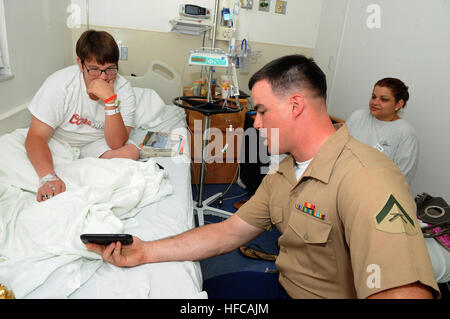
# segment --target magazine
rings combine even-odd
[[[140,158],[158,157],[159,156],[164,157],[168,157],[177,155],[183,153],[183,149],[185,140],[183,136],[179,134],[170,133],[166,132],[162,132],[148,131],[142,142],[140,146]]]

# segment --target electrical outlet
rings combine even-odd
[[[128,60],[128,46],[120,46],[119,49],[119,60]]]
[[[269,12],[270,8],[270,0],[259,0],[259,11]]]
[[[224,39],[225,40],[231,40],[232,36],[233,36],[233,32],[232,28],[229,28],[225,27],[225,29],[224,27],[222,31],[222,35]]]
[[[246,9],[252,9],[253,7],[253,0],[240,0],[241,4],[241,8]]]
[[[216,40],[222,40],[227,41],[231,40],[231,39],[233,35],[233,29],[229,27],[219,26],[217,26],[216,35]],[[212,34],[213,30],[211,28],[210,35],[210,39],[212,39]]]

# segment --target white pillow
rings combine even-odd
[[[135,116],[136,124],[136,128],[148,128],[157,125],[161,118],[166,106],[165,102],[162,99],[153,89],[145,88],[133,87],[135,93],[136,101],[136,111]]]

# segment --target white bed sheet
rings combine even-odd
[[[193,298],[200,295],[202,288],[202,276],[199,262],[167,262],[162,263],[149,264],[127,269],[120,268],[104,263],[91,279],[73,294],[70,298],[141,298],[147,291],[135,291],[123,289],[124,283],[136,281],[148,281],[148,298]],[[177,163],[173,159],[160,157],[156,161],[169,173],[169,178],[173,186],[173,193],[162,200],[144,207],[140,213],[125,222],[124,232],[133,234],[145,240],[153,240],[178,234],[194,227],[193,206],[190,179],[190,169],[188,159],[177,158],[182,162]]]
[[[45,282],[29,293],[23,298],[168,298],[207,298],[206,293],[202,291],[202,276],[199,262],[171,262],[148,264],[130,268],[120,268],[98,260],[87,262],[83,257],[66,263],[63,259],[60,267],[50,273]],[[153,240],[178,234],[194,227],[193,206],[191,187],[189,148],[186,144],[185,154],[174,158],[156,158],[156,162],[163,166],[167,174],[172,187],[172,193],[139,209],[128,218],[122,220],[124,233],[130,233],[139,237],[144,240]],[[172,105],[162,105],[152,90],[135,88],[139,114],[149,114],[141,111],[143,107],[147,108],[152,103],[154,116],[147,118],[141,117],[138,121],[139,128],[133,131],[132,138],[136,142],[141,141],[146,130],[175,131],[180,134],[186,126],[184,111]],[[0,278],[0,282],[8,285],[8,278]],[[25,261],[22,268],[27,269],[27,261]],[[155,107],[155,100],[161,105]],[[67,296],[68,290],[73,291]],[[183,131],[187,137],[187,130]]]

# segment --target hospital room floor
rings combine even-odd
[[[206,280],[221,275],[236,272],[250,271],[261,272],[271,272],[276,271],[275,263],[268,261],[251,259],[242,255],[238,249],[229,253],[204,260],[200,262],[204,280]],[[277,229],[270,231],[266,231],[246,245],[256,244],[263,248],[267,253],[274,254],[278,254],[278,249],[276,245],[277,240],[280,235]],[[223,204],[221,209],[234,213],[236,210],[233,206],[235,202],[249,197],[244,189],[234,183],[226,195],[225,193]],[[204,184],[204,199],[219,192],[224,192],[230,184]],[[219,222],[223,220],[222,218],[209,215],[205,215],[205,224]],[[193,198],[197,199],[198,190],[196,185],[192,185]],[[213,203],[212,206],[217,207],[217,203]]]

